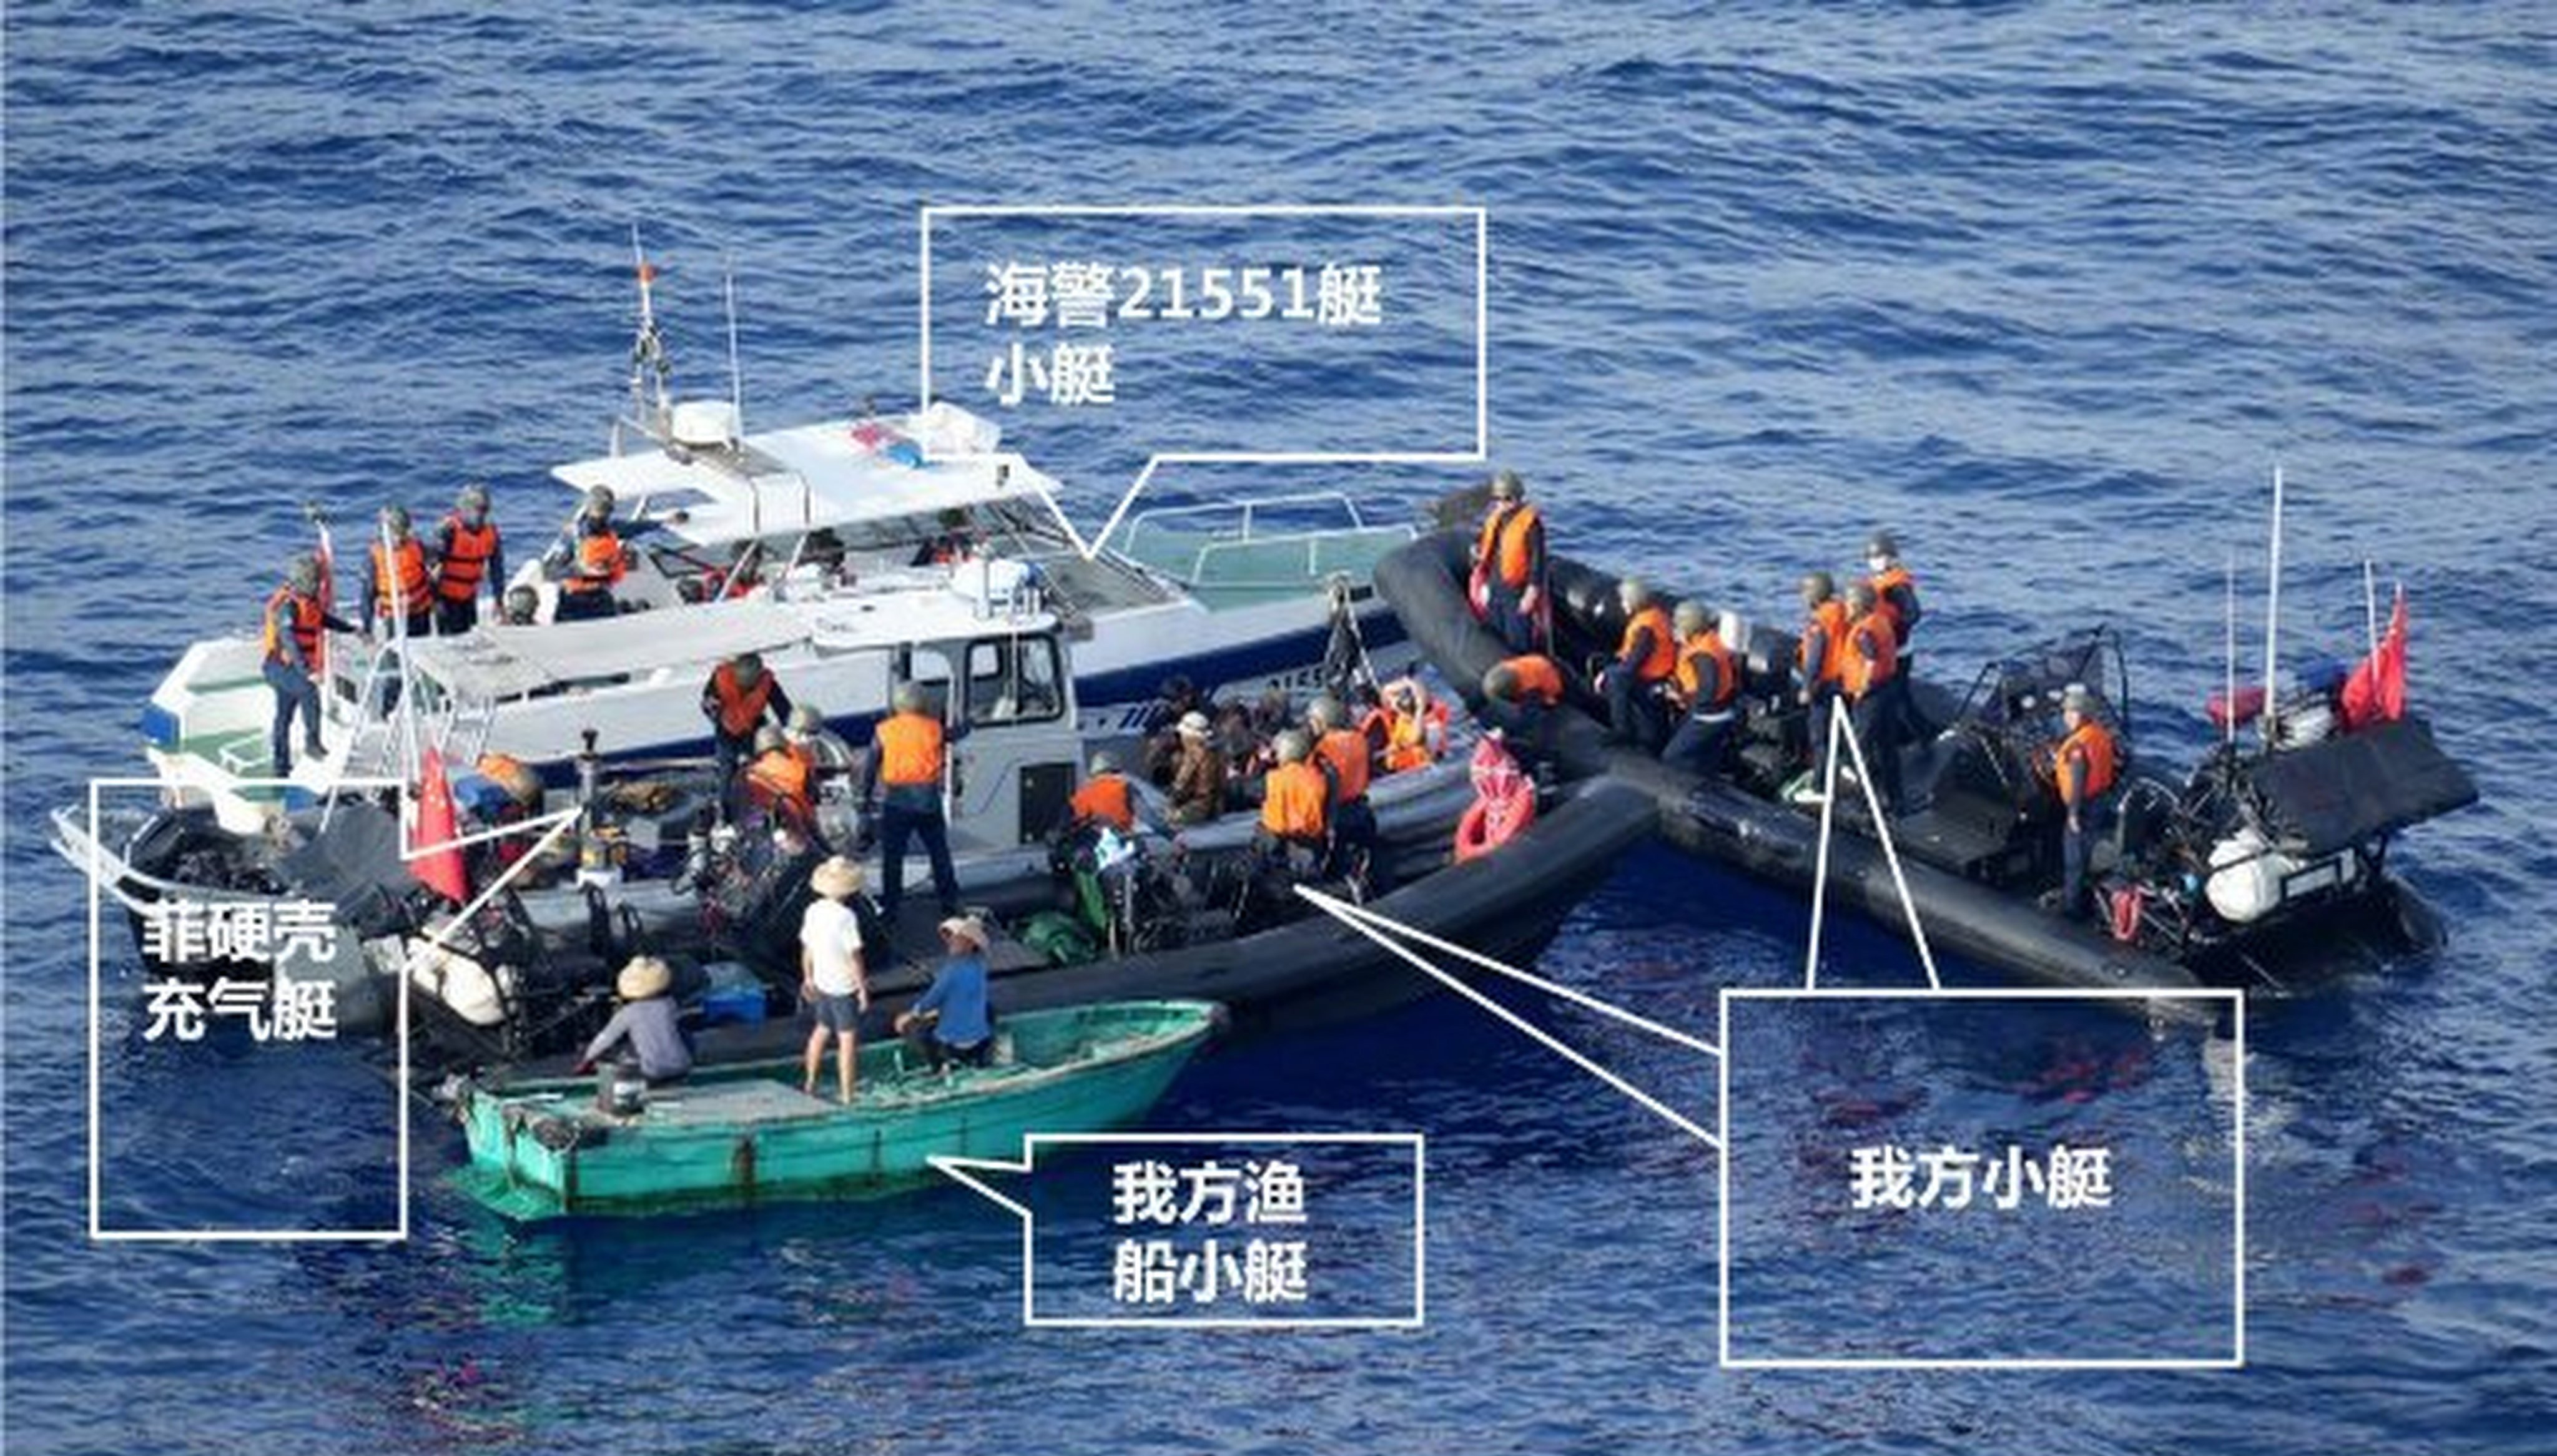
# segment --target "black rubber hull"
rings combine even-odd
[[[1549,746],[1567,775],[1606,777],[1651,799],[1663,837],[1681,849],[1809,895],[1816,876],[1818,825],[1815,817],[1756,798],[1723,780],[1667,767],[1646,752],[1607,745],[1602,725],[1577,702],[1550,723]],[[2089,927],[2061,919],[2015,897],[1904,857],[1901,864],[1932,949],[1962,956],[2025,983],[2060,989],[2184,991],[2204,985],[2190,970],[2161,957],[2120,945]],[[1418,538],[1378,565],[1375,581],[1421,651],[1478,709],[1480,679],[1511,652],[1493,632],[1475,620],[1466,601],[1466,538],[1451,531]],[[1860,834],[1841,832],[1831,837],[1828,899],[1906,937],[1906,916],[1880,846]],[[1557,558],[1550,578],[1556,596],[1564,601],[1605,602],[1615,579]],[[2206,1020],[2215,1013],[2206,1001],[2160,999],[2149,1004],[2166,1014]]]

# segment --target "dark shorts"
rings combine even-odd
[[[818,993],[811,1002],[817,1025],[823,1029],[839,1033],[852,1033],[858,1030],[859,1009],[857,997],[852,993],[834,994]]]

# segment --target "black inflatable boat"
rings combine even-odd
[[[1929,942],[2034,984],[2061,988],[2177,990],[2218,983],[2288,992],[2332,964],[2341,932],[2418,948],[2438,937],[2437,924],[2410,889],[2385,871],[2386,847],[2396,831],[2475,801],[2476,787],[2415,718],[2251,754],[2223,747],[2178,784],[2131,756],[2116,829],[2092,855],[2101,924],[2066,919],[2041,903],[2059,876],[2058,807],[2034,769],[2055,731],[2062,686],[2092,684],[2127,748],[2130,708],[2116,641],[2099,630],[2078,633],[1988,666],[1961,697],[1922,680],[1912,685],[1921,714],[1943,730],[1903,756],[1911,813],[1892,821],[1892,836]],[[1815,883],[1817,814],[1788,801],[1806,760],[1804,713],[1792,705],[1794,637],[1759,625],[1742,647],[1744,717],[1724,770],[1703,776],[1667,766],[1641,749],[1609,745],[1586,665],[1615,646],[1624,625],[1615,577],[1557,557],[1548,571],[1557,659],[1572,690],[1566,709],[1548,716],[1543,746],[1568,776],[1606,775],[1651,797],[1665,837],[1683,850],[1805,892]],[[1511,652],[1467,604],[1467,537],[1448,530],[1418,539],[1381,562],[1374,579],[1424,655],[1480,709],[1483,675]],[[1905,934],[1903,906],[1859,794],[1842,791],[1829,858],[1830,898]]]

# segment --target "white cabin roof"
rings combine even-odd
[[[1035,500],[1048,478],[1018,465],[1006,472],[993,460],[952,460],[995,452],[1001,437],[993,425],[947,403],[888,422],[925,452],[926,464],[907,465],[855,440],[856,421],[834,420],[747,436],[734,448],[669,448],[652,441],[632,453],[558,465],[552,475],[580,493],[599,485],[610,488],[625,515],[650,499],[645,517],[693,543],[723,543],[802,528],[857,526],[1010,500]]]
[[[956,590],[840,595],[802,603],[750,598],[685,607],[680,614],[644,610],[602,619],[519,626],[484,624],[463,635],[412,640],[408,649],[416,669],[464,698],[495,702],[566,685],[712,664],[742,652],[770,653],[801,645],[844,653],[1050,630],[1055,618],[1046,612],[988,611]]]

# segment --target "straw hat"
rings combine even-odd
[[[938,927],[941,934],[965,942],[978,951],[984,951],[989,945],[987,933],[981,922],[972,915],[959,915],[942,920]]]
[[[648,956],[635,957],[622,968],[616,980],[616,993],[622,1000],[637,1001],[665,994],[672,985],[671,970],[664,960]]]
[[[861,864],[838,855],[826,860],[811,872],[810,885],[817,894],[832,900],[842,900],[860,892],[865,882],[864,870]]]
[[[1180,734],[1191,737],[1204,738],[1210,734],[1212,728],[1210,721],[1203,713],[1194,710],[1185,714],[1177,723],[1177,729]]]

